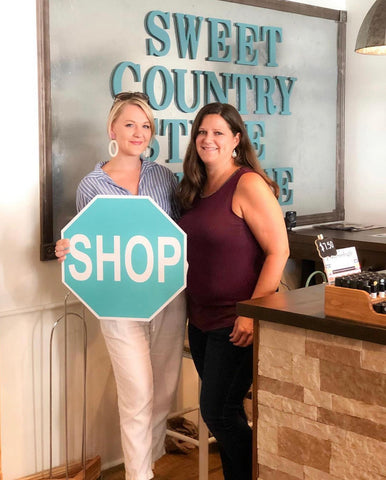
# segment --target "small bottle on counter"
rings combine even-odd
[[[382,298],[380,299],[386,298],[386,278],[385,271],[381,271],[379,272],[363,272],[356,274],[343,275],[343,276],[335,278],[334,285],[340,287],[351,288],[366,291],[372,299]]]
[[[385,280],[386,279],[382,278],[379,280],[378,293],[379,298],[385,298]]]
[[[369,280],[364,279],[362,284],[362,288],[361,289],[365,291],[370,295],[371,295],[371,288]]]
[[[375,280],[370,283],[370,297],[374,299],[376,299],[378,295],[378,282]]]

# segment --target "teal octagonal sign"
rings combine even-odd
[[[149,321],[185,288],[187,267],[186,254],[186,235],[180,228],[150,197],[140,196],[106,196],[98,195],[61,230],[61,237],[70,239],[70,251],[62,265],[62,281],[98,319],[127,319]]]

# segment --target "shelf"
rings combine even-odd
[[[386,326],[386,315],[376,312],[373,307],[373,304],[386,301],[386,299],[371,299],[368,293],[362,290],[352,289],[341,287],[326,285],[325,290],[325,312],[326,316],[341,318],[368,324],[375,325]]]

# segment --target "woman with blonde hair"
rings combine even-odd
[[[149,322],[128,320],[101,320],[100,325],[111,360],[117,387],[121,434],[126,476],[126,480],[149,480],[153,478],[152,464],[164,454],[164,442],[166,431],[166,422],[177,388],[181,363],[186,317],[184,293],[181,293]],[[150,196],[174,221],[179,219],[179,210],[175,194],[177,182],[171,171],[165,167],[146,159],[144,155],[155,133],[153,114],[146,95],[140,92],[124,92],[116,95],[108,117],[109,152],[111,158],[96,165],[94,170],[81,180],[77,190],[76,205],[79,212],[97,195],[141,195]],[[64,261],[69,247],[68,238],[56,243],[56,255],[60,262]]]

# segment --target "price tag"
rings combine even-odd
[[[348,247],[341,249],[337,249],[337,253],[335,256],[331,256],[323,258],[324,266],[328,281],[329,284],[333,284],[336,277],[340,277],[344,275],[348,275],[362,272],[361,270],[357,254],[355,247]]]
[[[315,239],[315,244],[319,255],[322,259],[327,257],[334,256],[337,254],[337,253],[333,240],[329,238],[325,238],[321,235],[320,234],[316,240]]]

